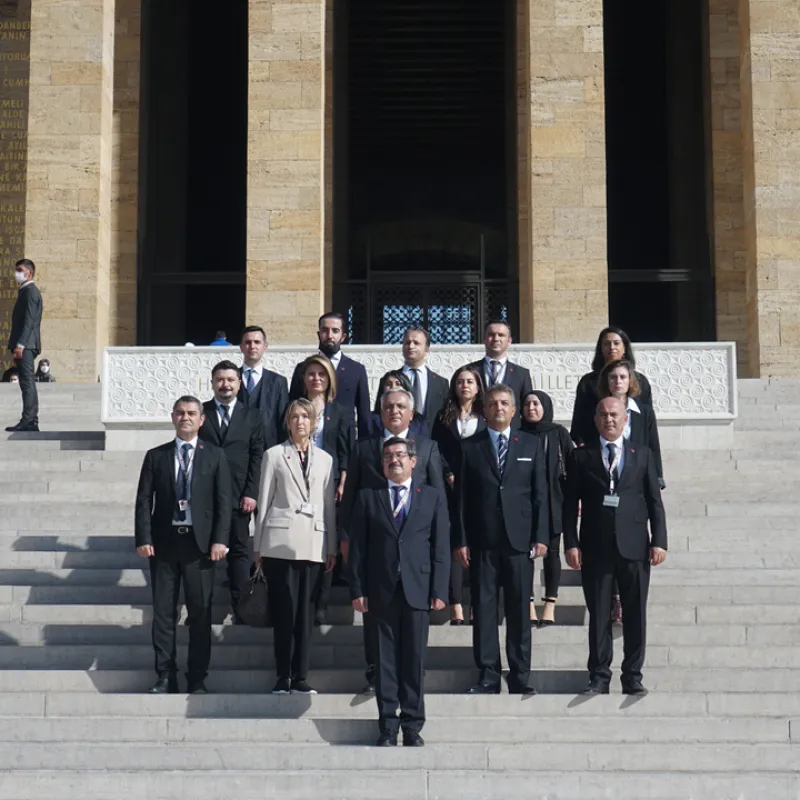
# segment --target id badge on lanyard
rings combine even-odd
[[[603,507],[617,508],[619,506],[620,498],[615,492],[616,487],[614,478],[614,474],[618,467],[621,460],[622,450],[620,447],[617,452],[613,462],[609,464],[608,460],[605,454],[603,456],[603,461],[609,475],[609,494],[605,495],[603,501]]]

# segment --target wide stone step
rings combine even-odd
[[[795,798],[800,792],[800,777],[793,771],[767,773],[742,769],[732,773],[680,771],[680,765],[666,766],[651,774],[639,772],[599,773],[595,771],[545,771],[537,757],[535,779],[530,770],[507,770],[403,769],[396,764],[373,770],[360,768],[346,774],[312,767],[297,771],[271,771],[245,770],[235,772],[236,800],[264,800],[267,786],[273,797],[313,800],[321,796],[351,800],[410,800],[449,800],[456,790],[460,800],[507,800],[511,797],[529,797],[533,779],[537,796],[565,800],[624,800],[692,798],[733,798],[737,800],[758,800],[766,796],[774,798]],[[232,777],[229,771],[222,769],[149,773],[144,770],[9,771],[0,782],[0,800],[39,800],[43,797],[68,798],[78,796],[83,800],[106,800],[123,796],[132,800],[183,800],[188,797],[204,800],[215,800],[230,796]],[[390,752],[386,759],[403,760],[401,755]]]

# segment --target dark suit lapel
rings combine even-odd
[[[515,461],[519,452],[519,437],[515,435],[513,428],[510,432],[506,457],[505,469],[503,473],[502,479],[504,482],[512,466],[512,462]]]
[[[407,525],[412,517],[417,511],[421,498],[421,492],[417,485],[416,481],[413,480],[410,488],[410,496],[408,513],[401,529]]]
[[[193,497],[198,473],[201,471],[205,463],[206,456],[204,443],[200,440],[198,440],[192,463],[190,479],[190,493]]]
[[[519,389],[519,383],[517,379],[517,366],[508,360],[506,366],[506,371],[504,379],[505,384],[514,391],[515,397],[515,406],[518,401]]]
[[[245,412],[243,404],[237,402],[234,407],[226,434],[226,439],[238,432],[243,423],[243,419]]]
[[[177,472],[175,463],[176,455],[176,446],[174,442],[169,446],[165,446],[162,455],[165,472],[170,477],[173,496],[175,498],[177,491]]]
[[[501,479],[496,451],[492,442],[490,435],[487,433],[480,443],[480,446],[495,476],[499,482]]]
[[[589,465],[591,470],[600,481],[608,488],[610,484],[610,479],[603,460],[602,446],[593,447],[587,448],[587,455],[589,458]]]
[[[395,524],[395,520],[389,497],[388,482],[386,486],[379,491],[379,503],[383,508],[389,520],[390,528],[397,533],[397,528]]]
[[[221,444],[222,438],[219,422],[219,417],[216,402],[212,401],[209,407],[205,408],[206,420],[211,427],[213,431],[217,442]]]
[[[633,479],[638,468],[638,457],[637,448],[632,448],[627,441],[624,444],[624,461],[617,491],[626,488],[627,484]]]

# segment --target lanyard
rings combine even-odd
[[[405,506],[406,501],[405,494],[408,490],[405,486],[399,485],[403,490],[402,492],[398,492],[399,500],[397,507],[393,508],[393,514],[394,518],[397,518]],[[392,491],[399,487],[392,487]]]
[[[614,474],[616,470],[618,470],[622,455],[622,447],[618,446],[616,455],[613,462],[610,465],[606,453],[607,445],[603,447],[603,459],[604,465],[608,472],[609,476],[609,488],[610,494],[614,494],[615,488]]]
[[[177,453],[179,469],[184,479],[185,485],[188,489],[189,483],[189,475],[191,471],[196,451],[196,447],[192,447],[188,462],[184,467],[184,461],[180,449],[176,447],[176,453]]]

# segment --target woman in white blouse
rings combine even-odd
[[[313,591],[321,568],[332,569],[335,562],[337,543],[335,516],[335,487],[330,456],[314,444],[313,438],[317,415],[310,401],[300,398],[290,403],[285,413],[285,424],[290,440],[267,450],[262,465],[260,497],[254,544],[254,562],[262,566],[266,578],[274,630],[274,651],[278,680],[272,692],[278,694],[296,693],[313,694],[317,692],[307,683],[314,612]]]

